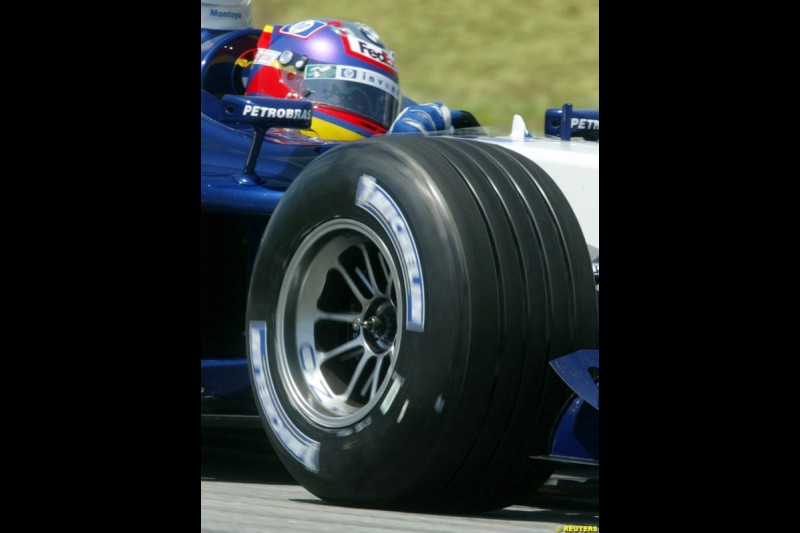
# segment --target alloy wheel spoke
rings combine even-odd
[[[336,271],[340,273],[344,279],[350,290],[355,297],[364,308],[369,301],[363,296],[350,275],[347,271],[340,263],[335,266]]]
[[[316,317],[316,321],[325,320],[333,321],[338,322],[352,323],[360,317],[360,313],[338,313],[319,311]]]
[[[357,266],[354,270],[357,275],[361,281],[365,284],[370,291],[372,297],[377,296],[378,292],[377,288],[373,285],[370,282],[359,267]]]
[[[374,296],[380,293],[377,281],[375,277],[374,271],[370,257],[365,245],[362,243],[359,247],[361,250],[366,266],[370,282],[369,284]]]
[[[369,378],[360,392],[362,396],[366,396],[369,389],[369,397],[370,401],[376,394],[379,383],[380,374],[382,366],[385,356],[380,356],[378,359],[374,369]]]
[[[379,262],[383,271],[384,275],[387,280],[387,286],[384,294],[387,298],[391,298],[391,291],[393,283],[393,277],[390,273],[385,259],[383,255],[379,255]]]
[[[374,355],[370,352],[365,350],[364,354],[362,355],[345,391],[341,396],[346,401],[350,398],[367,363]]]
[[[363,346],[363,338],[360,334],[358,337],[342,344],[331,350],[320,352],[317,355],[318,361],[317,366],[321,366],[325,362],[333,358],[341,355],[355,349]]]

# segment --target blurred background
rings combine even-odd
[[[533,134],[543,135],[544,109],[570,102],[577,108],[599,108],[599,58],[598,47],[599,25],[599,0],[405,0],[394,2],[371,0],[349,0],[345,2],[324,2],[320,0],[253,0],[253,21],[256,29],[268,24],[285,24],[312,18],[334,18],[365,23],[373,27],[386,45],[395,52],[401,89],[406,96],[420,103],[440,100],[452,109],[462,109],[472,112],[483,125],[510,130],[512,114],[520,114]]]

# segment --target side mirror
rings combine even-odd
[[[311,125],[312,113],[312,102],[308,100],[289,100],[269,97],[255,96],[223,95],[220,121],[226,123],[250,124],[254,126],[253,140],[242,172],[233,178],[242,185],[257,185],[262,183],[263,179],[255,175],[255,166],[267,129],[274,128],[309,129]]]
[[[587,140],[599,141],[599,110],[595,109],[573,109],[571,104],[565,104],[561,109],[553,108],[547,109],[545,113],[545,136],[559,137],[563,140],[569,140],[573,137],[581,137]]]

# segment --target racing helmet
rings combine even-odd
[[[313,19],[282,26],[266,26],[260,37],[250,76],[246,94],[293,99],[307,99],[314,102],[311,130],[307,135],[336,140],[355,140],[386,132],[399,112],[402,99],[394,53],[383,44],[374,30],[362,23],[327,19]]]

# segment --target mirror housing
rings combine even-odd
[[[561,109],[551,108],[547,109],[545,113],[545,135],[552,137],[559,137],[563,140],[569,140],[574,137],[581,137],[587,140],[599,141],[599,109],[573,109],[571,104],[567,103]]]
[[[255,174],[255,166],[267,130],[271,128],[283,128],[303,130],[311,128],[312,110],[312,102],[308,100],[294,100],[257,96],[223,95],[222,100],[222,106],[220,114],[220,121],[224,123],[248,124],[254,126],[253,140],[242,172],[233,176],[233,180],[242,185],[260,185],[265,181]]]
[[[308,100],[292,100],[259,96],[224,95],[222,101],[221,122],[229,123],[250,124],[257,128],[262,127],[271,128],[275,127],[297,129],[309,129],[311,125],[312,109],[312,102]]]

